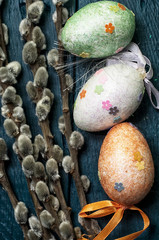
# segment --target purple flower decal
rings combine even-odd
[[[111,114],[115,116],[119,111],[117,107],[115,106],[116,107],[111,107],[109,110],[109,114]]]
[[[116,181],[114,188],[116,190],[119,192],[122,192],[120,191],[124,190],[124,188],[123,183],[117,183]]]

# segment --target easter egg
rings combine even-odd
[[[115,201],[123,205],[129,206],[137,203],[143,199],[147,195],[151,188],[153,184],[154,178],[154,167],[151,153],[148,144],[143,136],[136,127],[129,123],[122,123],[113,127],[108,133],[104,140],[100,151],[99,162],[98,161],[99,178],[103,188],[109,197]]]
[[[131,42],[135,29],[135,16],[133,12],[123,5],[119,3],[111,1],[100,1],[93,3],[89,4],[82,8],[78,11],[70,18],[69,18],[62,31],[62,35],[61,37],[64,48],[73,54],[85,58],[96,58],[109,56],[119,52],[120,51]]]
[[[107,129],[118,123],[123,121],[133,114],[140,104],[143,96],[144,90],[144,84],[143,80],[145,76],[145,69],[136,69],[126,64],[113,64],[97,71],[84,85],[79,93],[75,102],[73,115],[75,123],[80,129],[87,131],[99,131]]]

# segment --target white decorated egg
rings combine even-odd
[[[140,68],[136,69],[126,64],[113,64],[97,71],[84,85],[79,93],[75,102],[73,115],[75,123],[80,129],[87,131],[99,131],[107,129],[120,122],[126,120],[129,116],[133,114],[140,104],[144,93],[144,84],[143,80],[145,77],[145,72],[143,68],[141,70]]]

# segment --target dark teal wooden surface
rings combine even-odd
[[[149,195],[138,205],[142,210],[146,212],[150,219],[152,225],[137,239],[151,240],[155,240],[159,239],[159,151],[159,112],[152,107],[149,101],[147,94],[145,94],[144,98],[139,108],[129,120],[138,127],[148,141],[153,156],[155,167],[155,183]],[[140,47],[143,53],[151,60],[154,71],[154,76],[152,80],[153,84],[159,89],[159,74],[158,70],[159,62],[159,0],[120,0],[121,3],[125,4],[128,8],[132,9],[136,16],[136,31],[133,39]],[[17,60],[22,63],[22,73],[19,78],[19,81],[16,87],[18,92],[23,99],[27,122],[30,126],[34,136],[40,132],[37,119],[34,115],[34,106],[30,101],[27,95],[25,88],[27,81],[32,80],[32,75],[29,68],[22,61],[21,53],[23,46],[23,42],[19,34],[18,28],[20,22],[25,16],[25,0],[4,0],[3,9],[3,22],[8,25],[10,38],[8,50],[9,61]],[[85,138],[85,146],[81,152],[79,161],[81,173],[87,175],[91,181],[91,187],[87,196],[88,202],[93,202],[106,199],[108,198],[100,185],[97,174],[97,163],[101,144],[107,132],[95,133],[97,134],[82,132]],[[18,199],[25,202],[30,211],[30,214],[34,213],[33,205],[26,186],[26,182],[23,173],[16,157],[12,151],[12,147],[13,141],[7,137],[3,129],[3,123],[4,119],[0,115],[0,136],[6,139],[9,150],[10,162],[7,163],[7,171],[8,175]],[[14,213],[6,193],[0,187],[0,240],[22,240],[23,236],[21,230],[14,219]],[[55,142],[59,144],[64,150],[66,155],[68,152],[67,145],[60,133],[57,126],[57,121],[61,113],[61,104],[59,84],[57,74],[49,67],[49,86],[55,95],[55,100],[52,111],[50,115],[51,128],[55,138]],[[142,222],[141,217],[137,214],[128,211],[124,214],[124,218],[118,227],[113,232],[108,239],[113,239],[127,234],[142,228]],[[55,10],[51,0],[45,0],[45,13],[41,20],[42,29],[46,36],[47,42],[47,51],[54,47],[54,42],[56,39],[55,28],[52,19],[52,14]],[[62,182],[67,202],[72,208],[74,225],[78,225],[77,218],[80,207],[74,184],[70,177],[62,171]],[[70,15],[76,10],[95,0],[80,0],[75,2],[75,0],[68,3]],[[77,65],[74,71],[70,70],[76,79],[86,72],[88,67],[89,64]],[[74,100],[77,95],[82,82],[77,82],[74,91],[70,97],[70,105],[72,109]],[[109,218],[104,218],[99,221],[102,227],[107,223]]]

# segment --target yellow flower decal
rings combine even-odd
[[[115,13],[119,11],[119,7],[117,6],[110,6],[109,10],[110,8],[110,10],[115,12]]]
[[[99,181],[101,181],[101,176],[99,170],[98,173]]]
[[[145,164],[144,161],[141,161],[136,163],[136,167],[137,167],[139,171],[144,169],[145,168]]]
[[[140,162],[141,162],[142,158],[143,158],[140,152],[138,151],[134,153],[134,160]]]
[[[89,58],[90,54],[85,52],[82,52],[79,56],[83,58]]]

